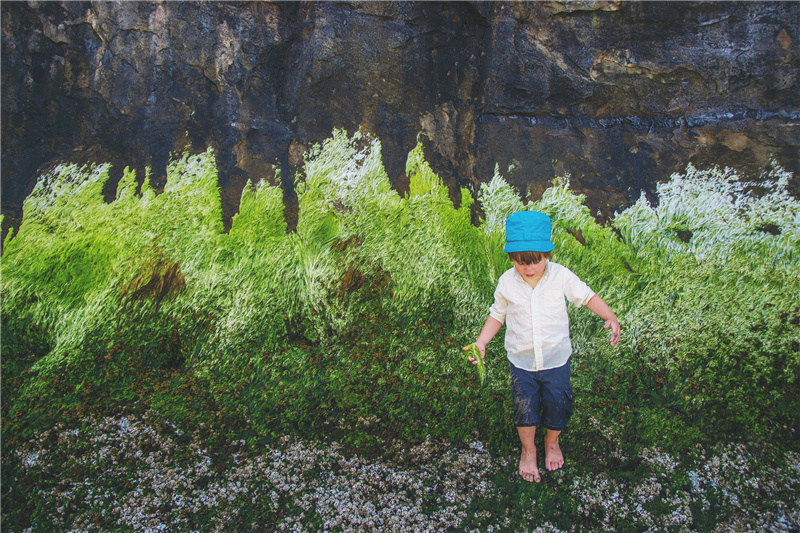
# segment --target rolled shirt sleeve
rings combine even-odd
[[[586,304],[596,293],[584,282],[576,275],[569,270],[565,269],[566,272],[565,277],[567,278],[564,286],[566,298],[577,307],[580,307]]]
[[[508,304],[507,300],[502,296],[499,286],[498,287],[494,294],[495,300],[493,304],[490,309],[490,316],[498,321],[502,324],[505,322],[506,315],[506,311]]]

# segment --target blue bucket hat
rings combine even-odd
[[[551,220],[546,214],[533,211],[522,211],[511,214],[506,221],[506,245],[503,252],[520,252],[524,251],[547,252],[552,251],[555,247],[551,240]]]

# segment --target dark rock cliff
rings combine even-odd
[[[588,206],[608,216],[692,161],[697,167],[730,166],[754,176],[773,159],[797,176],[800,171],[800,90],[800,2],[594,2],[2,2],[2,208],[7,226],[20,223],[22,203],[40,172],[59,161],[111,161],[119,177],[125,165],[152,170],[151,178],[158,187],[171,153],[214,147],[218,158],[225,216],[231,219],[246,179],[276,179],[273,164],[279,168],[291,223],[294,198],[292,184],[307,145],[329,137],[332,128],[363,129],[381,138],[387,172],[400,192],[405,189],[404,160],[420,134],[434,168],[452,189],[490,179],[495,165],[521,192],[539,196],[556,174],[570,173],[574,189],[587,195]]]

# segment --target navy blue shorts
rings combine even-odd
[[[514,422],[516,427],[528,427],[541,425],[550,430],[557,431],[564,430],[572,413],[574,395],[570,383],[570,364],[569,359],[566,364],[557,368],[539,371],[529,371],[520,369],[509,363],[511,378],[511,385],[514,403]]]

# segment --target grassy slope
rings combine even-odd
[[[182,157],[170,165],[167,188],[158,196],[126,172],[114,203],[101,200],[108,167],[62,167],[43,178],[25,205],[25,219],[18,235],[6,242],[2,265],[3,479],[23,475],[10,451],[58,424],[73,424],[87,415],[154,413],[217,446],[242,438],[255,447],[273,443],[284,433],[333,438],[368,454],[381,454],[389,442],[423,442],[429,435],[457,443],[476,436],[501,456],[515,448],[501,335],[489,348],[486,385],[462,359],[459,347],[472,341],[486,314],[496,277],[510,266],[502,253],[502,222],[509,213],[528,207],[554,217],[555,260],[570,267],[604,297],[621,318],[625,332],[621,345],[612,350],[598,319],[585,310],[572,310],[574,385],[579,399],[570,432],[581,469],[608,462],[608,435],[623,435],[614,475],[636,476],[638,466],[625,461],[653,447],[675,454],[733,439],[797,450],[800,296],[797,202],[786,194],[786,175],[777,170],[767,176],[769,194],[753,197],[730,171],[689,169],[661,188],[658,208],[644,200],[614,218],[611,227],[599,226],[563,180],[554,183],[541,200],[526,206],[498,174],[476,194],[487,219],[479,229],[469,224],[473,194],[464,189],[458,210],[417,147],[409,156],[410,195],[402,199],[388,185],[377,140],[338,133],[308,154],[304,179],[297,181],[300,215],[296,232],[286,233],[280,190],[262,183],[246,187],[231,232],[223,234],[213,153]],[[4,483],[4,520],[19,524],[26,519]]]

